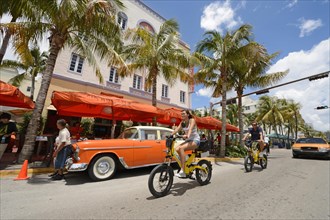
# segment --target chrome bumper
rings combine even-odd
[[[68,171],[70,172],[85,171],[87,169],[88,165],[87,163],[76,163],[72,164]]]

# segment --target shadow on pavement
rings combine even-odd
[[[200,186],[200,184],[196,181],[191,180],[188,182],[182,182],[174,183],[171,189],[170,194],[172,194],[174,196],[181,196],[186,193],[186,191]]]

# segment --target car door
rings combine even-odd
[[[139,130],[139,136],[140,134],[139,140],[136,140],[134,146],[133,154],[134,162],[134,166],[142,166],[146,165],[159,163],[163,161],[161,147],[161,142],[159,137],[159,133],[158,129],[146,128],[144,128]]]

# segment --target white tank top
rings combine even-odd
[[[197,126],[195,125],[192,129],[191,133],[187,140],[196,140],[200,141],[200,137],[197,131]],[[189,123],[187,127],[183,127],[182,129],[183,129],[186,135],[187,135],[190,128],[190,118],[189,120],[188,124]]]

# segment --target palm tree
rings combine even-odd
[[[269,55],[266,49],[261,45],[255,42],[251,42],[238,49],[233,58],[233,74],[231,74],[228,80],[233,86],[237,94],[238,100],[238,114],[239,118],[240,140],[240,145],[243,146],[243,129],[242,106],[242,98],[244,91],[245,87],[253,87],[251,88],[264,87],[269,86],[283,78],[289,71],[282,72],[270,73],[265,74],[266,69],[270,66],[271,60],[275,58],[279,53],[276,53]]]
[[[204,34],[205,38],[198,43],[195,56],[200,59],[203,64],[201,68],[196,74],[196,81],[214,89],[212,97],[217,97],[222,96],[222,124],[226,125],[226,92],[232,87],[228,82],[228,77],[232,72],[232,66],[234,54],[238,51],[239,48],[249,42],[252,34],[251,31],[252,27],[249,25],[243,25],[231,33],[227,32],[223,37],[218,31],[209,31]],[[220,156],[225,157],[225,138],[221,139],[221,145]],[[226,127],[222,126],[221,136],[225,137],[226,133]]]
[[[43,18],[35,22],[26,22],[1,24],[0,28],[6,28],[12,32],[14,38],[13,42],[14,46],[18,52],[27,47],[29,42],[44,36],[50,35],[48,38],[50,43],[49,56],[43,76],[33,115],[28,127],[24,146],[19,157],[19,163],[22,163],[25,159],[29,159],[33,152],[36,134],[44,104],[58,54],[64,47],[68,47],[72,48],[85,57],[88,62],[95,68],[95,73],[99,78],[101,83],[103,80],[97,60],[107,60],[112,64],[123,64],[117,52],[120,48],[122,44],[121,42],[120,29],[117,25],[114,18],[115,8],[124,8],[120,0],[106,1],[78,0],[63,1],[51,0],[47,1],[39,0],[35,0],[38,4],[38,12]]]
[[[154,33],[147,29],[142,27],[127,32],[126,36],[126,40],[131,40],[131,44],[124,47],[122,55],[128,64],[127,69],[119,68],[118,72],[122,77],[130,75],[133,75],[136,70],[141,70],[146,71],[146,88],[152,88],[152,105],[157,107],[157,80],[161,75],[169,85],[172,86],[178,78],[184,82],[188,82],[190,77],[186,70],[192,65],[191,55],[178,48],[179,40],[178,30],[179,30],[178,24],[175,20],[171,19],[164,22],[161,26],[158,33]],[[156,117],[153,120],[153,125],[156,125]]]
[[[30,97],[33,101],[34,97],[35,85],[35,80],[38,74],[43,72],[45,69],[46,65],[46,61],[48,58],[48,53],[46,52],[40,53],[40,50],[38,46],[37,46],[23,54],[21,54],[21,61],[5,60],[3,62],[1,66],[2,67],[10,67],[25,71],[22,73],[17,75],[9,80],[9,84],[10,83],[15,86],[19,87],[24,79],[29,78],[31,78],[31,93]]]
[[[276,134],[278,134],[278,132],[277,125],[284,122],[283,116],[281,110],[282,106],[281,101],[279,101],[276,97],[262,96],[259,100],[258,116],[256,119],[257,121],[261,121],[269,125],[269,134],[271,130],[272,129],[272,127]]]
[[[15,23],[16,22],[18,18],[22,18],[23,17],[30,20],[34,20],[36,17],[36,9],[37,9],[35,1],[25,0],[0,0],[0,17],[1,17],[6,14],[10,15],[11,17],[11,23]],[[2,27],[4,28],[0,28],[0,33],[4,35],[1,46],[0,51],[0,64],[2,63],[3,59],[4,56],[8,47],[9,41],[12,35],[12,31],[9,29]]]

